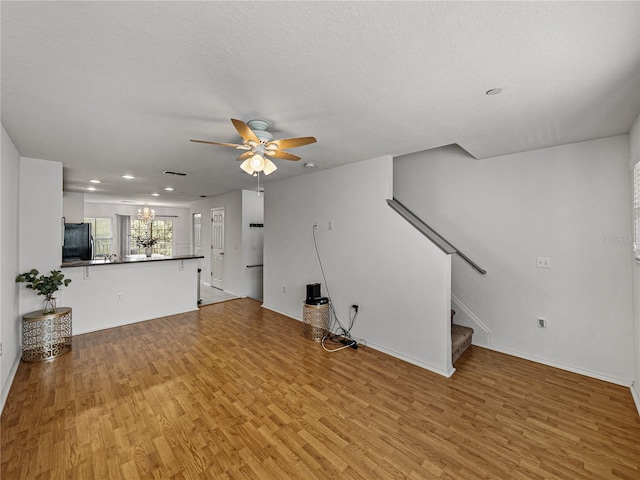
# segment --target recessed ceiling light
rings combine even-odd
[[[99,180],[95,179],[92,179],[88,181],[91,183],[98,184],[103,183]]]
[[[159,193],[152,193],[151,196],[156,196],[156,197],[160,195]]]
[[[89,186],[91,187],[86,187],[86,190],[90,191],[94,191],[98,190],[94,187],[93,187]]]
[[[502,89],[500,88],[494,88],[485,92],[486,95],[496,95],[502,92]]]
[[[131,175],[123,175],[122,178],[129,179],[135,179],[135,177]]]
[[[304,165],[305,168],[315,168],[316,166],[316,164],[312,162],[306,162]]]
[[[172,191],[175,190],[171,187],[165,187],[164,190],[168,191]]]

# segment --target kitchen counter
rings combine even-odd
[[[76,261],[63,263],[62,270],[66,278],[72,280],[69,287],[60,292],[58,303],[71,306],[73,310],[73,331],[75,335],[157,318],[184,313],[198,309],[199,263],[202,256],[188,255],[169,257],[155,255],[149,259],[142,255],[129,257],[123,261],[114,262],[96,261]],[[108,267],[108,265],[120,265],[117,267]]]
[[[182,260],[199,259],[204,258],[204,256],[190,255],[171,256],[171,257],[158,254],[154,254],[150,258],[143,254],[139,255],[131,255],[127,256],[123,259],[119,259],[115,261],[110,261],[107,259],[81,260],[68,261],[62,262],[61,268],[74,267],[100,266],[103,265],[115,265],[143,263],[162,261]]]

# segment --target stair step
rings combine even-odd
[[[452,363],[454,363],[471,344],[474,331],[472,328],[459,325],[452,323],[451,328],[452,356]]]

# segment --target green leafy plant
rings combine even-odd
[[[15,281],[18,283],[27,283],[26,287],[33,290],[36,290],[38,295],[44,295],[48,298],[51,298],[54,293],[59,290],[59,288],[68,286],[72,279],[64,279],[64,274],[60,271],[56,270],[52,270],[50,275],[40,275],[38,278],[39,272],[37,269],[33,269],[28,272],[24,273],[17,276]]]

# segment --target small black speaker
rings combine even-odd
[[[309,304],[314,304],[314,301],[316,298],[321,296],[321,292],[320,285],[319,283],[316,283],[312,284],[307,284],[306,287],[306,303]]]

